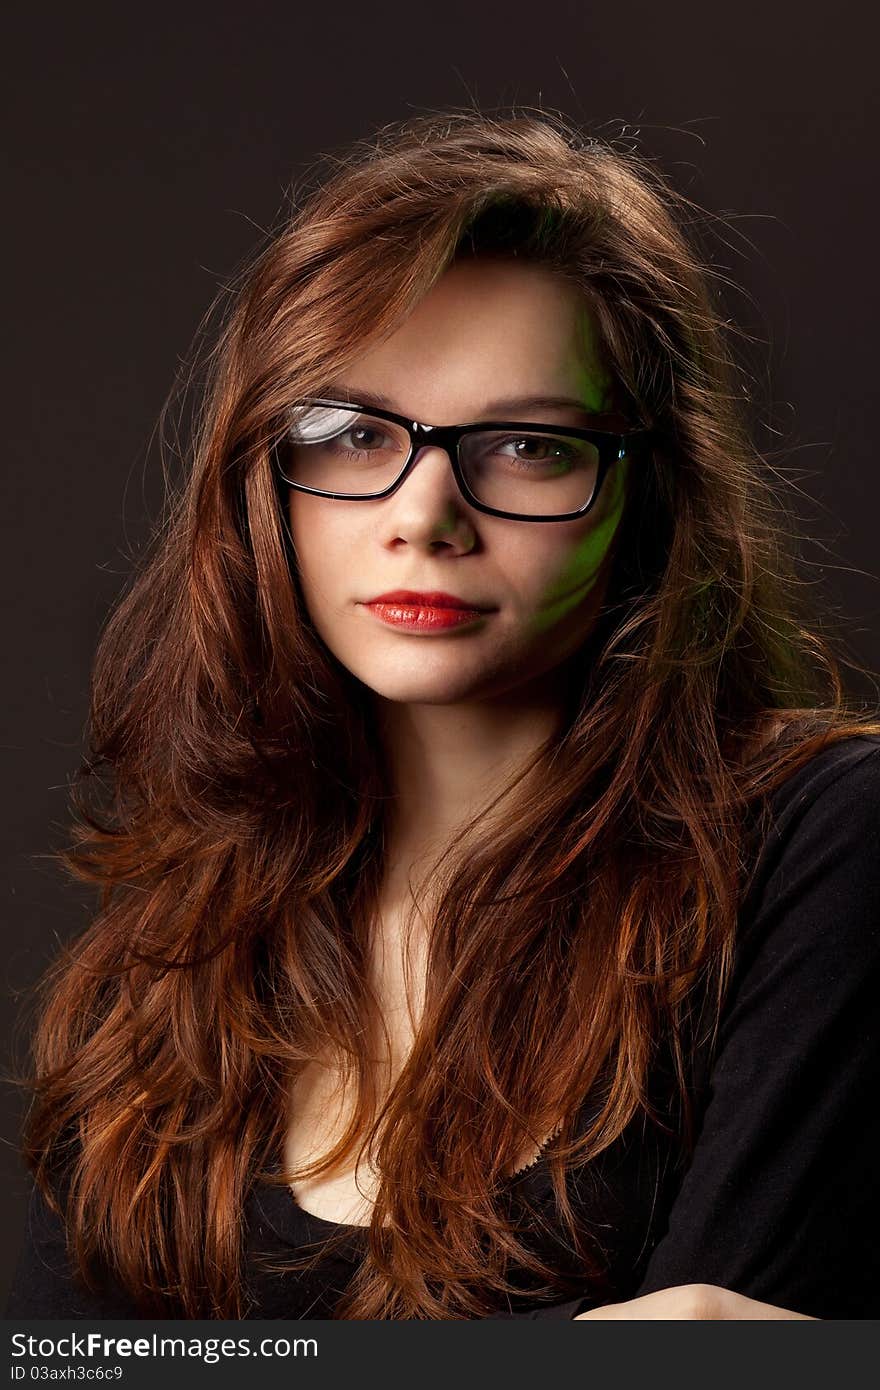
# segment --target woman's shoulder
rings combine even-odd
[[[740,954],[767,949],[770,942],[790,957],[808,951],[818,971],[836,959],[840,969],[849,961],[862,969],[873,956],[880,965],[880,735],[864,733],[845,737],[817,751],[770,793],[755,860],[740,913]]]
[[[876,827],[880,809],[880,734],[860,733],[846,736],[824,746],[810,756],[769,793],[766,799],[766,815],[762,824],[761,869],[768,872],[782,853],[790,858],[825,828],[841,845],[849,839],[857,849],[861,843],[859,829],[869,830]]]
[[[774,790],[770,797],[775,821],[784,813],[792,814],[798,809],[804,809],[823,798],[821,808],[824,813],[832,806],[852,799],[855,792],[876,798],[880,784],[880,734],[859,733],[847,735],[825,746],[811,756]]]

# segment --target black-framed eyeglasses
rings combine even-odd
[[[460,493],[471,506],[487,514],[515,520],[559,521],[583,517],[595,503],[609,468],[625,457],[644,453],[654,433],[645,427],[620,432],[512,421],[493,421],[434,427],[383,409],[319,397],[307,397],[288,410],[285,431],[273,448],[278,477],[298,491],[341,500],[368,500],[388,497],[397,490],[414,466],[422,449],[428,446],[446,449]]]

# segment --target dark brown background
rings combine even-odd
[[[153,428],[181,357],[215,292],[277,216],[285,190],[316,158],[407,114],[475,101],[485,106],[545,102],[608,137],[634,138],[690,197],[729,220],[712,252],[719,267],[743,288],[729,296],[729,313],[756,335],[758,444],[785,451],[785,467],[797,481],[806,574],[861,662],[880,668],[876,463],[877,285],[877,45],[868,5],[835,4],[816,16],[795,0],[761,5],[540,3],[473,6],[454,0],[439,7],[264,4],[25,6],[5,22],[8,170],[4,182],[6,243],[4,597],[7,637],[1,1009],[8,1039],[25,990],[62,940],[88,920],[90,897],[67,883],[45,855],[65,834],[67,782],[78,762],[90,665],[97,634],[160,502],[160,471]],[[11,1086],[4,1089],[2,1289],[18,1245],[26,1184],[15,1150],[20,1101]],[[872,700],[877,689],[863,678],[855,683]]]

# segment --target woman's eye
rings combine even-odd
[[[570,457],[570,451],[562,441],[549,437],[535,437],[529,436],[505,441],[499,452],[511,449],[513,457],[527,461],[541,462],[554,460],[565,461]]]
[[[522,444],[527,455],[531,452],[532,456],[542,457],[546,457],[552,452],[559,452],[558,448],[553,441],[546,439],[540,439],[528,438],[517,442]]]
[[[357,426],[349,429],[340,437],[343,441],[347,438],[351,440],[355,449],[364,449],[369,450],[376,447],[377,438],[380,442],[382,437],[377,429],[367,426]]]

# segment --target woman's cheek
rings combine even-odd
[[[588,602],[596,586],[604,577],[605,566],[622,518],[626,493],[624,461],[612,470],[608,480],[609,492],[603,496],[604,505],[596,518],[590,517],[579,540],[569,549],[561,568],[557,570],[543,592],[536,616],[536,631],[543,631],[563,621],[569,613]]]

